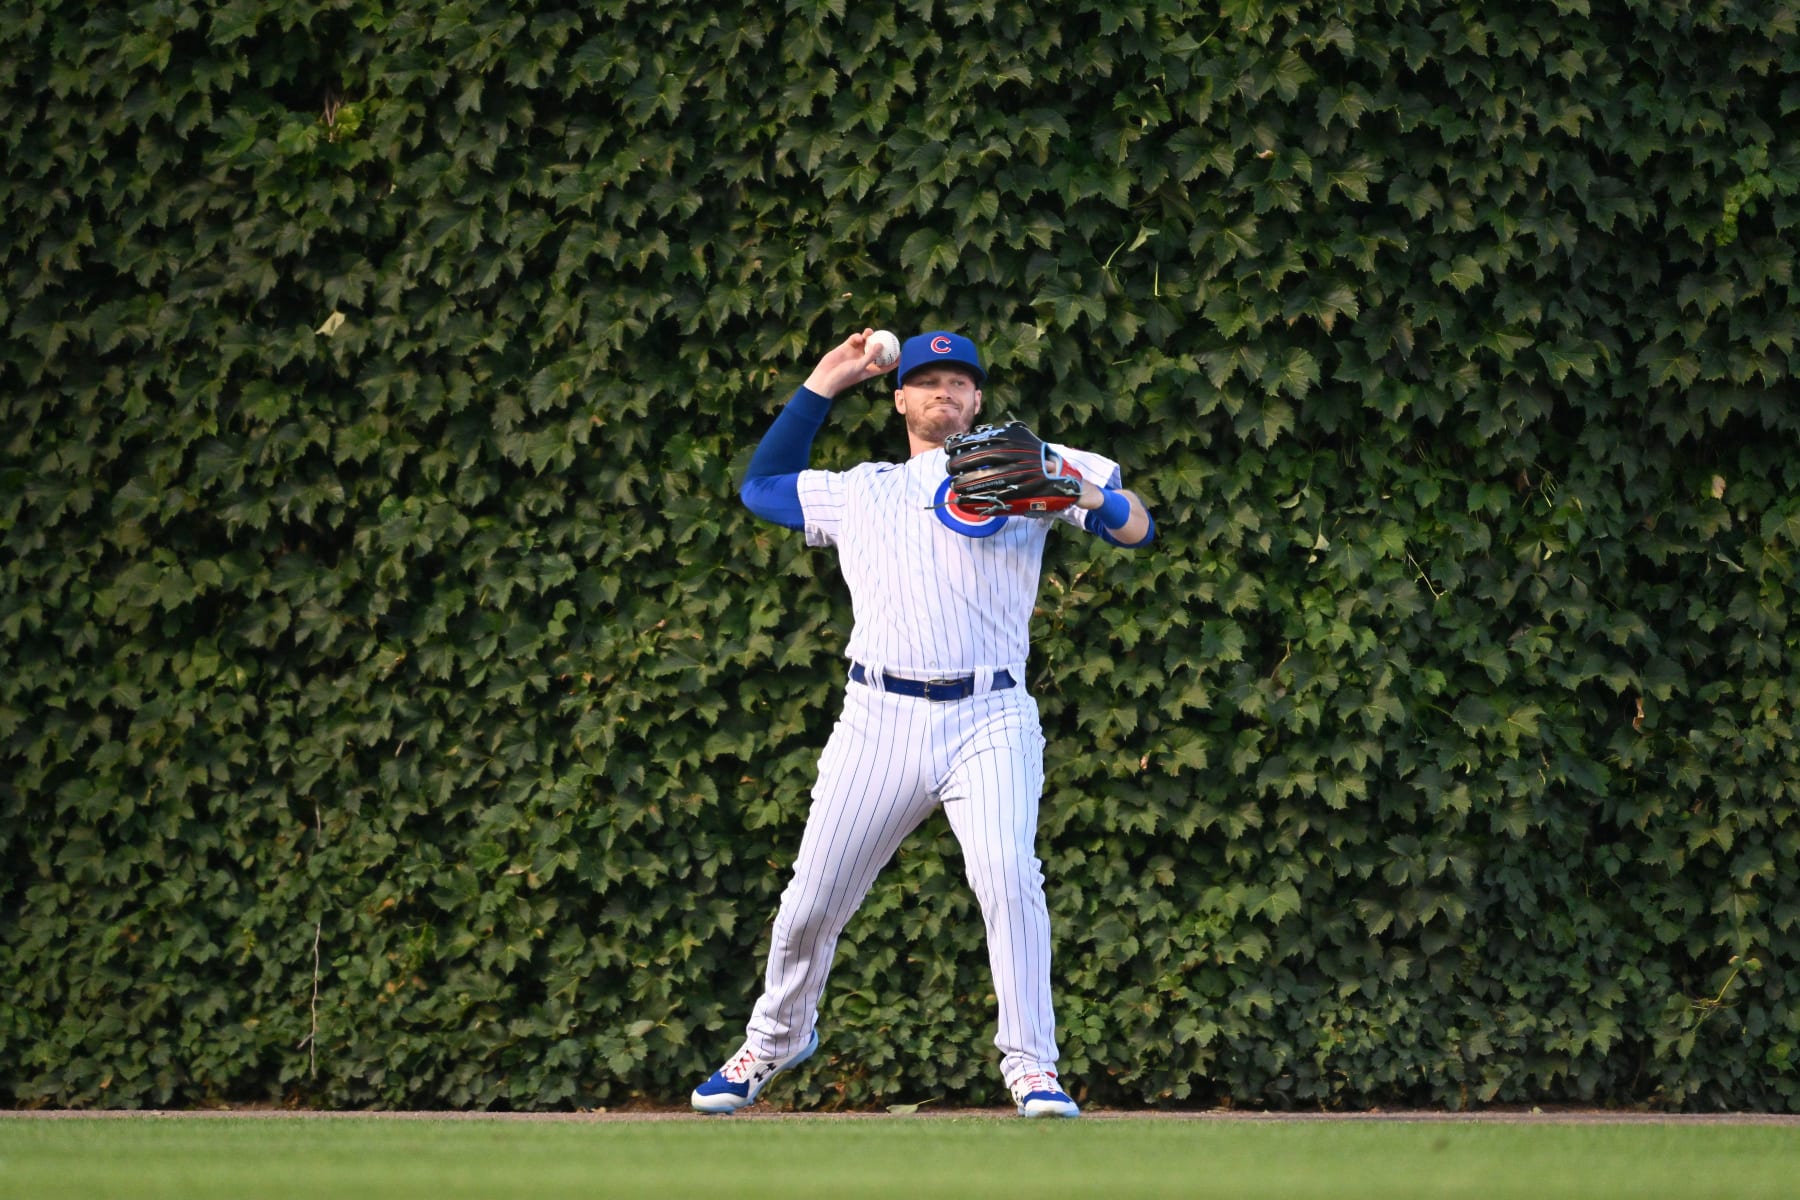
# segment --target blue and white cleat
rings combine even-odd
[[[1055,1071],[1033,1071],[1025,1074],[1012,1081],[1009,1086],[1020,1116],[1031,1118],[1055,1117],[1060,1118],[1074,1118],[1080,1115],[1079,1106],[1060,1088]]]
[[[788,1055],[774,1058],[759,1058],[746,1046],[691,1093],[692,1108],[701,1113],[727,1115],[754,1103],[765,1086],[778,1074],[810,1057],[818,1047],[819,1038],[816,1029],[801,1049]]]

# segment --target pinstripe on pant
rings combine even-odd
[[[1054,1069],[1057,1053],[1050,989],[1050,929],[1040,864],[1034,849],[1038,805],[1043,783],[1043,740],[1035,702],[1021,685],[942,704],[850,683],[844,708],[821,757],[811,807],[794,868],[775,921],[764,988],[748,1026],[747,1044],[760,1056],[786,1055],[804,1044],[812,1031],[839,935],[903,840],[940,802],[964,855],[967,878],[982,908],[999,1015],[995,1043],[1002,1053],[1002,1075],[1009,1080],[1029,1070]]]

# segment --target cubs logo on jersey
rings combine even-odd
[[[961,508],[949,495],[952,479],[947,475],[938,486],[933,498],[932,509],[940,523],[955,532],[971,538],[985,538],[999,532],[1008,523],[1008,514],[983,515]]]

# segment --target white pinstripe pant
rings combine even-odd
[[[940,803],[963,852],[966,874],[983,913],[998,1013],[997,1045],[1007,1081],[1029,1070],[1054,1069],[1057,1053],[1050,989],[1050,928],[1035,840],[1044,742],[1035,701],[1020,685],[947,703],[896,695],[848,683],[844,708],[819,762],[819,774],[794,870],[776,918],[763,991],[748,1025],[747,1045],[762,1057],[787,1054],[801,1047],[811,1034],[839,935],[876,877],[909,833]]]

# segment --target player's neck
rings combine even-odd
[[[943,445],[942,441],[933,442],[924,440],[909,432],[909,457],[915,457],[933,451],[942,449]]]

